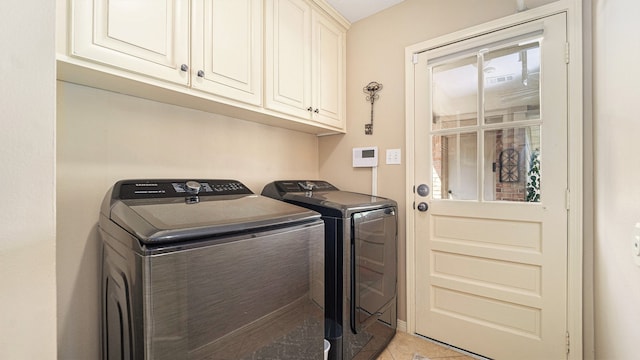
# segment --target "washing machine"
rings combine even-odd
[[[307,208],[322,214],[325,226],[325,335],[331,343],[329,358],[334,360],[359,359],[375,359],[384,349],[396,333],[397,307],[397,203],[393,200],[377,196],[340,190],[326,181],[312,180],[282,180],[267,184],[262,191],[262,195]]]
[[[322,359],[324,354],[324,226],[320,213],[255,194],[239,181],[217,179],[179,180],[120,180],[108,192],[102,204],[98,226],[102,242],[102,352],[104,360],[125,359],[135,360],[148,359],[160,360],[193,359],[197,360],[252,359]]]

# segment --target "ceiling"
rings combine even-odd
[[[330,5],[352,23],[369,16],[404,1],[405,0],[326,0]]]

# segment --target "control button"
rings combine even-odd
[[[207,183],[201,183],[201,192],[211,192],[213,191],[209,184]]]
[[[185,187],[180,183],[172,183],[172,185],[176,193],[184,193],[185,191]]]
[[[246,188],[240,183],[236,182],[230,182],[232,183],[228,183],[216,184],[210,185],[211,191],[220,192],[225,192],[229,193],[241,191],[242,190]]]

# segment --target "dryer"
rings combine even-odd
[[[340,190],[326,181],[312,180],[281,180],[267,184],[262,191],[262,195],[307,208],[321,213],[325,228],[325,336],[331,343],[329,358],[334,360],[361,359],[374,359],[380,354],[395,335],[397,318],[397,203],[393,200],[377,196]]]

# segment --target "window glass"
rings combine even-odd
[[[477,125],[478,87],[477,62],[477,55],[469,57],[434,66],[432,69],[432,80],[433,112],[432,116],[433,126],[433,130],[449,129]]]
[[[433,177],[432,181],[433,189],[433,198],[438,199],[475,200],[478,198],[477,183],[477,133],[473,132],[444,135],[436,135],[432,137],[432,151]]]
[[[517,45],[485,53],[483,64],[484,90],[484,112],[486,124],[491,124],[536,119],[540,118],[540,49],[538,41],[525,45]]]
[[[484,201],[541,202],[540,185],[540,172],[541,168],[540,155],[540,125],[526,127],[498,129],[485,132],[484,138],[485,152]]]

